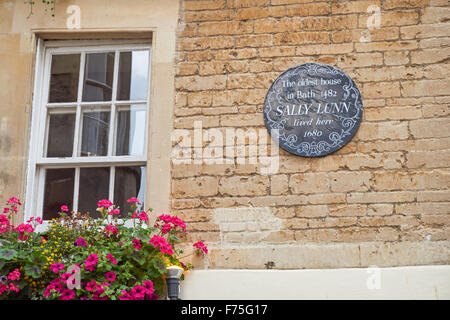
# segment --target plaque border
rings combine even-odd
[[[337,67],[321,63],[305,63],[289,69],[284,72],[273,82],[268,91],[265,98],[263,107],[264,119],[266,128],[271,136],[275,141],[281,148],[290,153],[304,157],[322,157],[333,153],[345,146],[353,137],[359,128],[363,112],[363,107],[361,94],[354,81],[344,72]],[[281,90],[276,91],[274,88],[278,82],[283,81],[287,76],[306,74],[310,76],[319,75],[324,72],[330,74],[337,74],[346,78],[349,82],[342,86],[344,92],[344,99],[351,97],[354,101],[357,112],[353,117],[346,117],[335,115],[341,122],[342,126],[341,132],[335,131],[331,132],[328,137],[328,141],[323,140],[318,143],[312,142],[301,141],[297,143],[298,137],[294,134],[287,135],[283,130],[286,119],[283,119],[280,123],[271,119],[269,113],[273,110],[270,100],[272,94],[281,93]],[[278,129],[280,132],[274,131],[275,138],[271,133],[271,129]]]

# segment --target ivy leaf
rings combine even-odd
[[[140,252],[133,252],[131,255],[132,259],[136,261],[139,265],[143,265],[145,263],[145,259],[138,253]]]
[[[0,249],[0,259],[9,260],[7,261],[11,260],[17,256],[17,251],[13,249],[7,248],[3,249]]]
[[[34,278],[39,278],[41,274],[41,267],[38,265],[26,265],[25,268],[25,274]]]
[[[19,284],[19,288],[18,286],[19,290],[21,290],[27,286],[27,283],[23,281],[20,281]]]
[[[148,235],[148,232],[145,230],[140,229],[142,230],[137,230],[136,234],[136,238],[144,242],[146,242],[150,239]]]
[[[155,258],[151,261],[153,262],[153,266],[158,270],[160,274],[162,274],[166,273],[167,270],[164,261],[163,261],[159,259]]]

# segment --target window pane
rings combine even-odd
[[[97,168],[81,168],[80,171],[79,197],[78,204],[78,211],[82,213],[90,212],[91,217],[99,217],[99,214],[96,210],[98,201],[102,199],[109,199],[109,182],[110,168],[104,167],[99,167]]]
[[[81,149],[81,156],[106,156],[108,148],[109,125],[110,119],[110,111],[99,111],[97,112],[84,112],[83,115],[82,138]]]
[[[80,54],[69,54],[65,55],[52,55],[51,71],[49,97],[49,102],[73,102],[77,101],[78,85],[80,62]]]
[[[51,114],[49,123],[48,136],[47,157],[72,157],[74,134],[75,118],[76,116],[74,112],[69,114]]]
[[[110,101],[112,96],[113,73],[114,65],[114,52],[110,52],[108,53],[92,53],[86,54],[86,62],[83,95],[83,101]]]
[[[146,125],[146,112],[141,107],[139,108],[132,105],[122,108],[118,113],[117,120],[116,155],[142,155],[144,150],[144,141]]]
[[[44,195],[43,218],[44,220],[48,220],[59,217],[58,213],[62,205],[67,205],[71,211],[73,204],[74,181],[75,169],[46,169],[45,191]]]
[[[131,52],[120,52],[118,87],[118,100],[147,100],[149,56],[149,51],[133,51]]]
[[[114,197],[114,204],[120,207],[121,215],[124,218],[131,209],[131,206],[127,202],[128,199],[132,197],[137,197],[140,201],[142,205],[144,203],[145,195],[146,166],[135,166],[131,167],[116,167],[115,170]]]

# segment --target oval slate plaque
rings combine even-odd
[[[330,154],[341,148],[350,141],[359,127],[363,111],[361,95],[353,80],[341,70],[330,65],[314,63],[306,63],[288,70],[278,77],[271,86],[266,96],[264,104],[264,118],[266,127],[270,133],[272,129],[279,129],[278,133],[272,135],[272,139],[278,139],[280,147],[289,152],[303,157],[318,157]]]

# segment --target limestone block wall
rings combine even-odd
[[[66,30],[67,8],[73,1],[58,0],[55,19],[41,9],[28,19],[29,9],[23,0],[0,1],[0,193],[1,203],[13,195],[25,199],[37,38],[44,34],[60,35],[62,39],[76,39],[83,33],[104,39],[114,35],[143,30],[152,32],[153,46],[151,109],[147,203],[158,213],[171,211],[186,220],[189,229],[188,240],[205,240],[210,248],[209,259],[194,261],[199,268],[230,268],[281,269],[450,264],[450,124],[449,115],[450,93],[449,67],[450,45],[450,7],[447,0],[361,0],[349,1],[315,0],[168,0],[98,1],[81,0],[76,2],[81,8],[81,30]],[[267,138],[262,111],[265,96],[272,82],[284,71],[305,62],[319,62],[337,66],[353,78],[362,93],[364,116],[356,136],[343,148],[331,155],[320,158],[300,158],[273,147]],[[264,174],[266,154],[278,154],[275,172]],[[237,153],[232,160],[221,164],[217,161],[231,149]],[[234,143],[225,145],[210,138],[219,133]],[[190,146],[179,145],[183,135],[192,138]],[[179,164],[177,152],[185,150],[185,163]],[[172,137],[172,155],[169,141]]]
[[[249,156],[249,148],[245,149],[246,163],[214,161],[221,157],[221,147],[206,136],[191,148],[183,164],[172,163],[171,200],[172,211],[187,221],[191,240],[205,239],[210,245],[211,253],[204,267],[215,268],[322,268],[367,266],[372,264],[387,266],[450,263],[450,257],[450,120],[449,115],[450,93],[449,65],[450,49],[450,8],[447,0],[367,0],[347,1],[309,0],[187,0],[181,2],[178,27],[175,86],[174,129],[189,133],[193,142],[199,125],[206,131],[216,129],[226,136],[226,130],[241,130],[238,135],[265,128],[262,111],[265,96],[272,82],[287,69],[308,62],[327,63],[338,67],[351,76],[361,91],[364,107],[364,116],[356,136],[338,152],[322,158],[301,158],[280,150],[278,171],[269,175],[261,174],[259,159]],[[179,151],[184,148],[176,138],[172,146]],[[258,139],[258,146],[269,144],[269,140]],[[380,23],[375,27],[369,25],[378,18]],[[240,144],[249,146],[250,142],[244,139]]]

